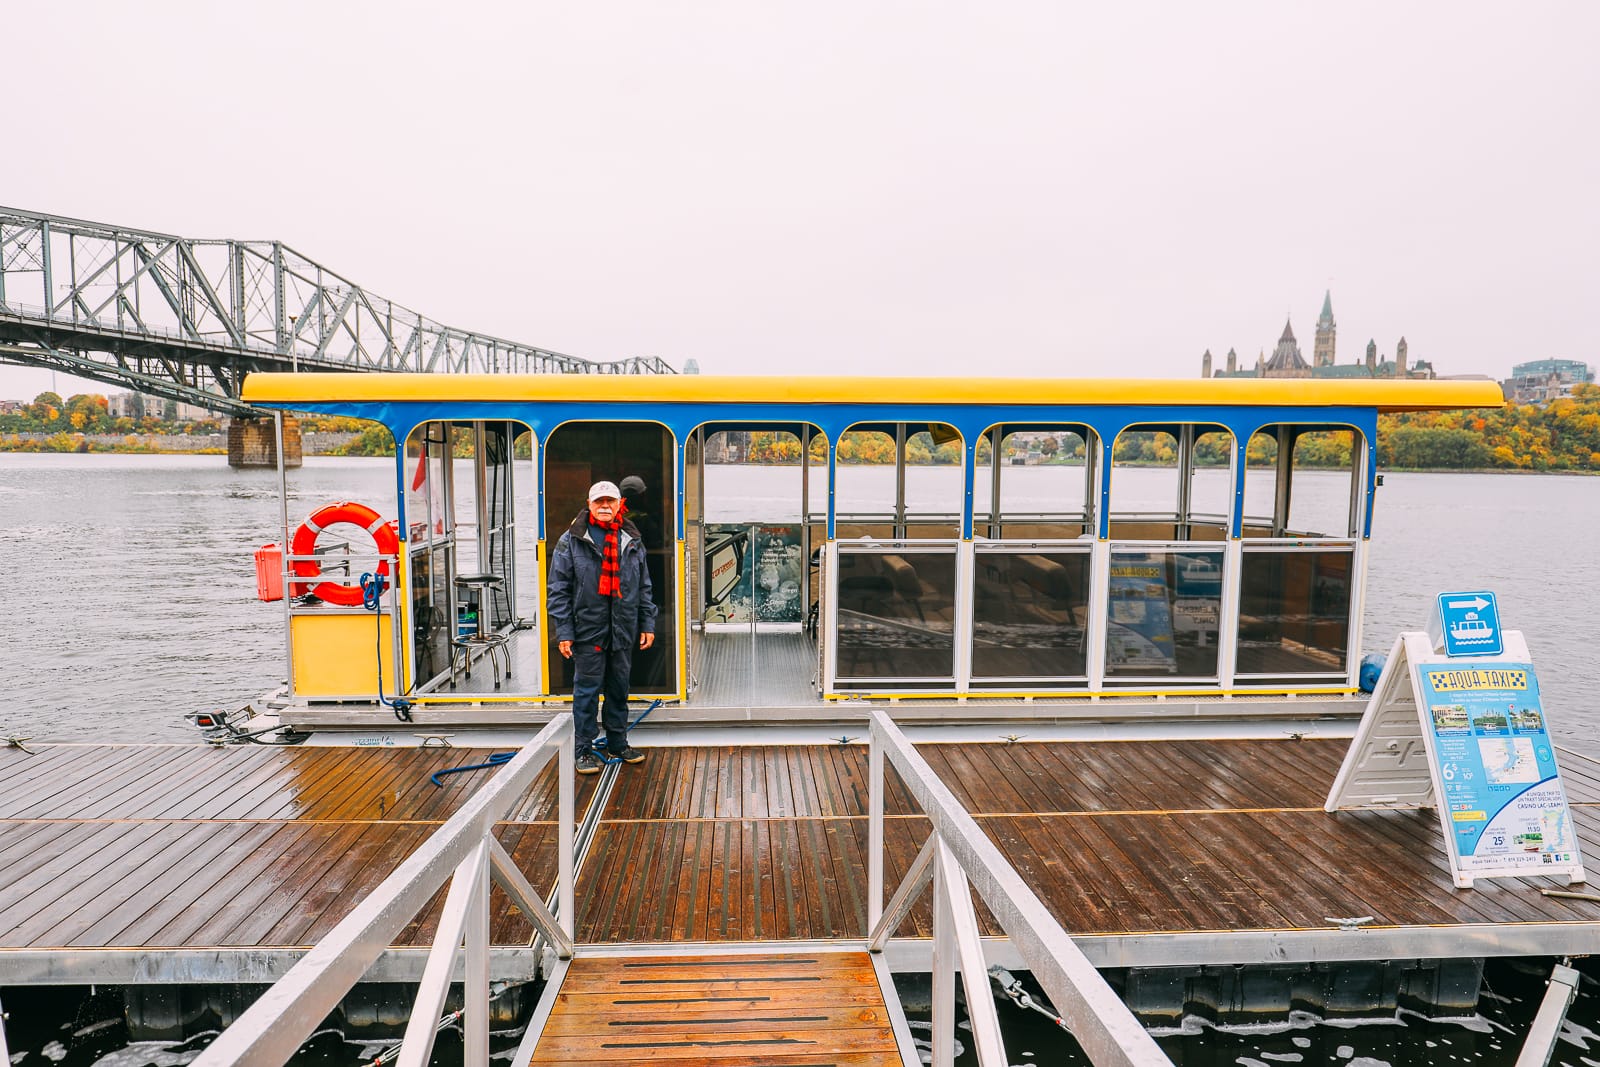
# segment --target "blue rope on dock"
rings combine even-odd
[[[607,752],[605,739],[597,737],[592,744],[592,750],[602,763],[611,764],[621,762],[618,758],[612,756]],[[631,732],[635,728],[653,711],[664,703],[663,699],[658,698],[650,703],[641,713],[627,728],[627,732]]]
[[[431,783],[437,787],[442,787],[441,776],[497,767],[509,762],[517,754],[513,752],[492,753],[486,762],[441,769],[429,775]],[[651,702],[629,726],[629,731],[636,727],[653,711],[664,703],[661,698]],[[597,737],[595,742],[596,752],[605,763],[621,762],[606,754],[603,741]]]
[[[517,754],[514,752],[492,753],[486,762],[441,769],[429,775],[432,784],[438,787],[442,787],[441,777],[445,775],[468,772],[500,766],[510,761]]]

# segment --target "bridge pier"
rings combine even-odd
[[[229,420],[227,434],[229,467],[237,469],[277,468],[276,437],[272,420],[268,418],[234,418]],[[284,442],[284,467],[299,468],[303,462],[301,430],[297,419],[285,413],[282,417]]]

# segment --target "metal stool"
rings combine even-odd
[[[454,652],[461,653],[464,675],[468,680],[471,676],[471,665],[475,649],[486,650],[491,660],[491,667],[494,671],[494,688],[499,689],[501,685],[500,656],[504,656],[504,676],[507,681],[511,678],[511,657],[508,645],[509,635],[487,631],[488,595],[490,590],[497,589],[503,584],[500,576],[490,574],[458,575],[454,581],[457,586],[477,590],[478,606],[476,632],[463,636],[458,633],[451,641],[453,651],[451,663],[452,685],[455,666]]]

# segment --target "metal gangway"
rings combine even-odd
[[[0,361],[41,367],[235,415],[256,413],[237,399],[244,375],[253,371],[371,371],[605,374],[676,373],[671,366],[654,356],[597,362],[446,325],[374,293],[280,241],[192,238],[0,206]]]
[[[574,826],[573,719],[564,715],[553,720],[391,875],[198,1056],[194,1067],[285,1064],[446,882],[450,887],[396,1061],[402,1067],[423,1067],[429,1060],[450,985],[463,961],[463,1062],[478,1067],[488,1065],[490,1010],[489,897],[491,882],[500,885],[538,930],[536,941],[553,960],[546,989],[511,1064],[529,1065],[568,969],[587,949],[574,941],[575,844],[584,834]],[[869,937],[839,946],[881,954],[910,908],[931,885],[933,893],[933,1064],[949,1067],[955,1056],[956,1024],[954,985],[959,970],[980,1065],[999,1067],[1007,1064],[971,891],[975,887],[1083,1050],[1094,1064],[1153,1067],[1171,1062],[892,720],[881,709],[871,709],[868,887]],[[506,817],[552,759],[557,761],[559,799],[556,885],[552,907],[541,898],[492,833],[496,822]],[[932,832],[893,897],[884,904],[885,766],[893,766],[931,823]],[[626,945],[640,956],[660,955],[673,945]],[[903,1039],[898,1056],[907,1065],[918,1063],[916,1049]],[[608,945],[607,959],[626,959]],[[782,951],[782,941],[761,946]]]

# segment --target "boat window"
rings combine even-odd
[[[464,633],[475,629],[481,599],[486,632],[498,632],[522,618],[533,619],[536,603],[533,587],[533,562],[536,557],[533,514],[536,484],[531,466],[532,434],[524,424],[496,420],[457,424],[453,429],[454,444],[451,483],[454,501],[456,571],[460,575],[493,575],[499,583],[480,587],[457,584],[457,630]],[[524,680],[531,685],[534,677],[529,673]],[[520,472],[514,469],[517,463],[526,468]]]
[[[1109,508],[1112,537],[1149,540],[1174,540],[1177,536],[1179,471],[1178,440],[1174,434],[1165,430],[1124,430],[1115,440],[1112,457],[1111,491]]]
[[[1277,490],[1278,436],[1288,428],[1273,426],[1256,431],[1251,437],[1245,452],[1246,469],[1243,507],[1242,534],[1245,538],[1275,536],[1277,531],[1275,518]]]
[[[414,685],[422,687],[449,671],[452,653],[452,592],[454,576],[454,518],[450,504],[451,465],[447,460],[453,447],[453,430],[447,422],[429,422],[416,427],[407,438],[403,477],[405,481],[409,600],[411,623]]]
[[[725,430],[708,433],[705,438],[705,522],[714,523],[800,521],[802,507],[802,472],[799,437],[789,430]]]
[[[881,431],[856,430],[843,433],[836,448],[837,479],[834,498],[837,536],[842,539],[862,535],[892,537],[896,508],[896,445],[894,437]]]
[[[974,683],[979,686],[1086,678],[1086,635],[1091,558],[1088,546],[1023,548],[986,544],[975,548],[973,627],[971,666]]]
[[[1226,431],[1215,430],[1193,434],[1186,513],[1187,529],[1184,535],[1187,540],[1221,541],[1226,539],[1233,495],[1232,462],[1233,435]]]
[[[1348,669],[1348,647],[1354,554],[1351,546],[1303,549],[1247,542],[1243,550],[1236,678],[1246,684],[1292,680],[1304,685],[1307,675],[1342,681]]]
[[[1109,571],[1105,671],[1108,684],[1168,681],[1179,678],[1215,678],[1218,672],[1218,640],[1222,601],[1224,549],[1144,549],[1115,547],[1111,554]]]
[[[1220,541],[1226,539],[1232,494],[1230,476],[1233,438],[1230,432],[1217,426],[1184,424],[1167,427],[1131,427],[1118,435],[1113,450],[1110,513],[1111,537],[1120,539]]]
[[[511,447],[512,467],[511,487],[513,528],[506,532],[514,578],[513,614],[516,620],[536,620],[538,611],[537,564],[537,470],[534,464],[536,445],[532,432],[523,424],[511,423],[513,438]],[[504,548],[495,552],[496,563],[503,558]]]
[[[691,486],[705,486],[691,495],[688,534],[691,585],[698,579],[693,602],[693,617],[705,624],[802,623],[815,599],[814,574],[808,564],[812,529],[801,519],[820,502],[826,518],[826,465],[826,443],[816,426],[719,428],[702,426],[691,439],[690,469],[696,471]],[[801,456],[809,441],[813,462],[802,466]]]
[[[1243,531],[1244,537],[1346,538],[1356,535],[1362,460],[1361,439],[1354,429],[1342,427],[1275,425],[1255,432],[1247,448]]]
[[[993,428],[981,438],[977,453],[974,495],[974,523],[993,539],[1046,539],[1075,538],[1091,530],[1092,462],[1088,441],[1093,437],[1085,427],[1075,426]],[[992,449],[989,442],[998,437],[999,449]]]
[[[843,433],[838,444],[835,501],[837,538],[844,539],[864,536],[887,538],[949,538],[959,536],[963,503],[962,440],[959,433],[947,424],[921,425],[900,423],[879,427],[859,426]]]
[[[840,543],[838,551],[836,677],[840,689],[911,688],[950,683],[954,676],[954,637],[956,566],[956,547],[897,542],[886,544]]]
[[[1313,536],[1344,537],[1353,535],[1355,528],[1354,488],[1357,484],[1355,462],[1359,452],[1356,432],[1350,429],[1306,430],[1297,435],[1293,451],[1294,487],[1289,514],[1290,532]]]

